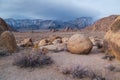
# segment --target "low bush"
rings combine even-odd
[[[80,78],[80,79],[88,77],[89,73],[88,69],[81,66],[76,66],[78,67],[74,67],[71,72],[71,75],[75,78]]]
[[[89,78],[92,80],[106,80],[105,76],[104,78],[102,74],[102,73],[94,71],[90,72]]]
[[[94,71],[88,68],[80,66],[76,66],[76,67],[70,69],[68,68],[62,69],[62,73],[64,74],[68,74],[73,76],[73,78],[77,78],[80,79],[85,78],[89,78],[91,80],[106,80],[102,75],[102,73]]]
[[[15,56],[14,63],[13,64],[18,66],[22,68],[25,67],[26,68],[27,67],[31,67],[31,68],[35,67],[39,67],[44,65],[48,65],[53,63],[53,59],[52,61],[51,57],[47,56],[41,51],[33,51],[29,53],[26,52],[26,53],[19,54]]]
[[[6,50],[2,49],[4,50],[0,50],[0,57],[4,57],[9,55],[11,54],[6,51]]]

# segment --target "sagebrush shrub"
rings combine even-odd
[[[72,76],[75,78],[81,78],[79,79],[84,78],[88,77],[89,73],[88,69],[81,66],[78,66],[74,68],[73,69],[71,72]]]
[[[13,64],[18,66],[21,67],[29,67],[34,68],[32,67],[37,67],[45,65],[48,65],[53,63],[53,59],[52,61],[51,57],[47,56],[41,51],[34,51],[30,53],[25,52],[27,53],[22,53],[15,56],[14,63]]]
[[[70,69],[68,68],[63,69],[62,72],[64,74],[68,74],[73,76],[73,78],[76,78],[80,79],[85,78],[89,78],[91,80],[106,80],[102,75],[102,73],[95,71],[92,70],[88,68],[80,66],[77,66]]]
[[[8,51],[3,49],[1,50],[0,51],[0,57],[2,57],[10,55],[10,53],[6,52]]]

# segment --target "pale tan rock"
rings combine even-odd
[[[48,44],[48,40],[47,39],[44,39],[40,40],[40,42],[38,44],[39,47],[44,46]]]
[[[68,40],[70,39],[66,37],[63,37],[62,39],[62,43],[67,44]]]
[[[59,39],[56,39],[52,42],[55,46],[55,44],[59,44],[62,43],[62,40],[58,38]]]
[[[31,38],[27,38],[25,39],[21,42],[21,46],[24,47],[33,47],[34,46],[33,42]]]
[[[89,38],[84,36],[85,35],[80,34],[76,34],[72,36],[71,36],[68,41],[67,46],[68,49],[71,53],[76,54],[89,54],[89,53],[91,50],[93,46],[92,43]]]
[[[54,44],[56,45],[52,44],[50,45],[48,45],[40,47],[40,49],[47,49],[48,51],[52,51],[57,52],[66,50],[66,48],[67,48],[65,44]]]
[[[54,35],[50,36],[49,36],[48,40],[51,42],[52,42],[56,39],[62,39],[62,37]]]
[[[54,45],[56,46],[58,51],[66,51],[67,49],[67,45],[63,43],[59,44]]]
[[[56,52],[57,51],[57,47],[54,45],[48,45],[40,47],[40,49],[47,49],[49,51],[55,51]]]

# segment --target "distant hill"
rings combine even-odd
[[[66,21],[51,20],[47,20],[37,19],[16,19],[8,18],[10,19],[5,19],[6,23],[13,27],[15,30],[36,30],[40,29],[38,30],[47,29],[65,29],[66,27],[76,29],[81,29],[91,25],[93,23],[93,19],[90,17],[81,17],[74,20]]]
[[[96,21],[94,24],[86,28],[85,29],[85,30],[96,31],[109,31],[107,30],[111,27],[109,27],[111,24],[119,15],[110,15],[112,16],[105,17]]]

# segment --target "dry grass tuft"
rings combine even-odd
[[[80,66],[77,66],[73,68],[68,68],[62,69],[62,73],[66,75],[67,74],[71,75],[73,78],[83,79],[84,78],[89,78],[91,80],[106,80],[102,75],[102,73],[95,71],[92,70],[88,68]]]
[[[90,72],[89,78],[92,80],[106,80],[105,76],[104,78],[102,74],[102,73],[94,71]]]
[[[4,50],[0,50],[0,57],[10,56],[9,55],[11,54],[7,52],[9,51],[7,51],[3,49]]]
[[[88,69],[80,66],[78,66],[72,69],[74,70],[71,71],[71,75],[75,78],[80,78],[80,79],[88,77],[89,73]]]
[[[31,67],[29,68],[39,67],[45,65],[49,65],[53,63],[53,59],[52,61],[51,57],[44,55],[46,54],[41,51],[31,51],[33,52],[29,53],[28,52],[16,55],[14,60],[13,64],[22,68],[24,68]]]

